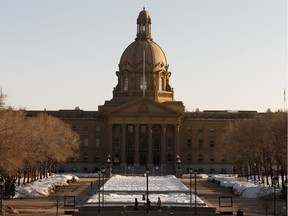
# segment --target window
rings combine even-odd
[[[129,133],[133,133],[134,130],[133,125],[128,125],[128,128],[127,129]]]
[[[198,143],[198,147],[201,148],[203,148],[203,143],[204,143],[203,139],[199,139]]]
[[[147,126],[145,125],[141,125],[140,129],[141,133],[146,133],[147,129]]]
[[[124,78],[124,85],[123,90],[126,91],[128,90],[128,78],[126,75]]]
[[[100,146],[100,138],[96,138],[95,141],[95,147],[99,148]]]
[[[203,161],[204,159],[202,154],[199,154],[198,157],[198,161]]]
[[[88,158],[88,156],[85,152],[82,157],[84,159],[82,160],[87,160]]]
[[[88,134],[88,127],[87,126],[83,128],[83,130],[84,134]]]
[[[101,130],[100,126],[95,126],[95,132],[99,133]]]
[[[192,141],[193,140],[189,139],[187,141],[187,148],[191,148],[192,146]]]
[[[172,155],[170,154],[168,154],[167,159],[168,162],[171,162],[172,160]]]
[[[86,147],[88,147],[89,142],[88,144],[88,138],[84,138],[83,142],[83,146]]]
[[[99,161],[99,156],[100,155],[96,154],[94,156],[94,161]]]
[[[204,132],[204,129],[201,127],[199,127],[198,130],[198,132]]]
[[[215,129],[212,127],[210,127],[209,130],[211,132],[215,132]]]
[[[191,162],[192,160],[191,154],[188,154],[187,157],[187,162]]]
[[[212,174],[215,172],[214,168],[211,168],[210,171],[211,175]]]
[[[117,148],[119,148],[120,144],[120,139],[118,138],[116,138],[114,143],[114,147]]]
[[[214,162],[215,160],[213,155],[211,155],[210,158],[210,162]]]
[[[146,90],[147,88],[147,82],[145,77],[140,77],[140,89],[142,90]]]
[[[159,91],[163,91],[164,89],[164,79],[165,78],[161,77],[159,79]]]
[[[167,140],[167,146],[168,148],[172,148],[172,140],[173,139],[169,138]]]
[[[186,129],[187,134],[188,133],[192,133],[192,129],[191,126],[187,126]]]
[[[214,140],[210,140],[210,147],[213,148],[215,147],[215,141]]]

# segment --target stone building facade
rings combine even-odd
[[[145,7],[139,14],[137,21],[137,31],[135,40],[124,50],[119,63],[119,70],[115,73],[119,81],[113,90],[113,98],[98,107],[98,111],[84,111],[77,108],[73,110],[45,111],[71,125],[72,129],[78,132],[81,138],[81,145],[78,157],[64,164],[58,164],[57,169],[68,171],[81,171],[94,172],[97,168],[106,164],[108,155],[111,155],[111,164],[114,172],[124,173],[122,172],[143,173],[146,166],[151,167],[151,172],[164,174],[173,173],[179,168],[184,172],[189,166],[206,173],[232,172],[232,161],[229,155],[221,155],[219,150],[223,147],[220,140],[221,135],[231,121],[254,117],[258,112],[250,111],[235,112],[223,111],[186,112],[183,102],[174,100],[174,91],[170,84],[171,74],[165,53],[159,45],[153,41],[151,30],[151,18]],[[43,111],[28,111],[28,116],[34,116]]]

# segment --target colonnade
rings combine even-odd
[[[112,159],[112,164],[118,163],[122,165],[130,164],[135,166],[139,165],[143,165],[144,162],[147,165],[155,164],[156,165],[164,165],[175,162],[174,159],[177,154],[179,154],[180,137],[178,124],[141,124],[137,123],[131,124],[118,123],[108,124],[108,145],[107,147],[108,153],[111,153]],[[144,130],[144,136],[142,135]]]

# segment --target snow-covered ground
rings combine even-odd
[[[209,175],[208,180],[210,181],[217,182],[220,186],[224,187],[229,188],[233,190],[234,194],[241,196],[239,197],[248,198],[255,198],[267,195],[271,193],[274,193],[274,187],[272,187],[266,184],[263,184],[259,182],[252,179],[248,179],[243,177],[237,177],[237,175],[224,175],[220,174],[222,175]],[[280,193],[280,192],[282,188],[276,188],[276,193]],[[280,186],[282,185],[280,181]]]
[[[147,189],[147,178],[144,176],[129,176],[115,175],[108,180],[104,186],[105,192],[104,198],[106,204],[117,203],[123,205],[120,203],[133,203],[136,197],[140,205],[142,203],[144,204],[146,201],[142,199]],[[167,176],[149,176],[148,181],[148,189],[149,199],[152,204],[156,204],[159,196],[163,204],[164,204],[190,205],[190,193],[188,188],[180,181],[174,176],[170,175]],[[87,202],[90,203],[98,203],[99,199],[99,194],[95,193]],[[196,196],[196,201],[198,205],[205,206],[205,204],[200,198]],[[194,205],[195,202],[195,197],[192,192],[191,201]],[[100,201],[102,198],[102,192],[103,186],[100,188]]]
[[[173,176],[161,177],[161,178],[154,176],[149,176],[149,191],[152,191],[149,195],[151,202],[157,200],[159,195],[165,202],[181,202],[186,203],[190,202],[189,189]],[[208,180],[218,182],[220,186],[227,187],[234,191],[234,193],[246,198],[254,198],[274,192],[274,188],[265,184],[261,184],[251,179],[240,178],[235,175],[206,175],[202,174],[197,176],[197,178],[208,178]],[[36,197],[41,197],[48,196],[49,194],[56,186],[67,185],[67,180],[78,179],[78,177],[97,177],[97,174],[55,174],[51,177],[47,178],[22,186],[16,187],[16,193],[15,198]],[[114,174],[114,178],[112,178],[104,185],[105,191],[111,190],[110,191],[111,196],[105,195],[105,199],[111,199],[111,202],[117,200],[124,200],[121,193],[115,193],[112,191],[140,191],[136,198],[140,201],[142,200],[142,196],[146,191],[146,177],[137,177],[133,180],[125,183],[124,179],[132,178],[124,176],[120,177]],[[89,202],[97,202],[97,195],[90,198]],[[130,195],[125,199],[130,201],[134,199],[134,195]],[[119,178],[123,178],[123,183],[120,184]],[[183,175],[183,178],[189,178],[189,175]],[[280,193],[281,188],[277,189],[277,193]],[[181,191],[181,193],[174,193],[177,191]],[[194,196],[192,196],[192,201],[194,201]],[[165,193],[160,192],[165,190]]]
[[[67,181],[71,181],[73,179],[78,180],[78,177],[72,174],[53,174],[52,176],[48,178],[44,178],[40,180],[29,183],[24,184],[26,185],[16,186],[16,192],[14,198],[23,198],[28,197],[26,198],[38,197],[42,197],[49,196],[49,192],[50,194],[56,186],[63,186],[68,185]]]

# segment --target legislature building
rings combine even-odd
[[[73,110],[46,111],[28,111],[28,116],[34,116],[41,112],[45,112],[62,120],[71,125],[72,129],[80,134],[81,142],[78,156],[63,164],[58,164],[56,168],[59,171],[92,172],[106,164],[108,158],[114,173],[143,173],[147,165],[151,173],[168,174],[174,174],[180,167],[184,172],[188,167],[192,167],[203,173],[233,173],[233,166],[229,155],[223,155],[220,150],[223,146],[220,138],[228,125],[235,120],[251,118],[257,115],[257,111],[224,111],[218,110],[187,112],[183,102],[175,100],[173,88],[170,84],[171,74],[166,56],[162,48],[153,40],[151,32],[151,18],[145,7],[139,14],[137,21],[137,31],[135,40],[125,49],[121,57],[116,74],[118,82],[113,89],[113,98],[106,101],[98,107],[98,111],[84,111],[77,107]]]

